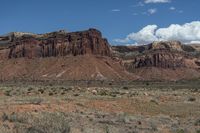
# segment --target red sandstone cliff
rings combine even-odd
[[[120,46],[112,47],[113,51],[113,56],[118,59],[121,60],[121,64],[125,67],[126,70],[137,75],[146,80],[171,80],[186,79],[190,79],[200,77],[200,60],[199,51],[191,46],[189,45],[184,45],[182,44],[178,41],[172,41],[164,42],[160,41],[162,42],[155,42],[148,45],[138,46]]]
[[[95,29],[89,29],[89,30],[77,32],[69,32],[61,31],[43,34],[21,33],[11,33],[0,37],[0,80],[26,79],[33,80],[47,80],[45,79],[54,80],[131,80],[175,80],[196,78],[200,77],[200,56],[199,45],[182,45],[179,41],[155,42],[147,45],[139,46],[110,46],[107,40],[102,37],[101,32]]]
[[[128,74],[122,65],[118,62],[112,60],[111,55],[111,49],[109,44],[107,40],[103,38],[101,32],[95,29],[89,29],[89,30],[77,32],[72,32],[68,33],[64,31],[55,32],[44,34],[18,33],[11,33],[5,36],[0,37],[0,80],[16,80],[20,79],[25,80],[125,80],[132,80],[137,78],[132,74]]]
[[[89,29],[89,30],[81,32],[77,32],[67,33],[62,31],[41,35],[32,35],[26,34],[18,36],[13,34],[9,37],[6,38],[11,41],[6,45],[1,51],[0,49],[0,54],[1,58],[16,58],[25,57],[29,58],[40,57],[52,57],[71,55],[75,55],[73,56],[80,55],[91,54],[95,55],[110,56],[110,48],[108,43],[106,39],[104,39],[99,31],[95,29]]]

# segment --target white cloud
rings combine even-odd
[[[171,7],[168,9],[172,10],[176,10],[176,8],[175,7]]]
[[[157,40],[157,38],[155,36],[155,30],[157,29],[157,25],[149,25],[145,27],[138,32],[136,33],[132,33],[127,36],[126,40],[133,40],[140,43],[146,43],[151,42],[155,40]]]
[[[112,41],[119,43],[126,43],[130,42],[130,39],[128,38],[124,38],[126,39],[115,39]]]
[[[144,5],[144,3],[143,2],[139,2],[135,5],[132,5],[132,7],[143,7]]]
[[[148,4],[151,3],[170,3],[172,1],[170,0],[144,0],[144,3]]]
[[[150,43],[154,41],[163,41],[174,40],[178,40],[184,43],[189,43],[196,42],[200,41],[200,21],[194,21],[190,23],[186,23],[182,25],[176,24],[172,24],[168,27],[164,28],[158,28],[158,26],[156,25],[149,25],[145,27],[139,31],[138,32],[129,34],[125,39],[118,39],[114,40],[117,42],[118,41],[122,43],[126,43],[135,42],[139,44],[145,44]]]
[[[200,44],[200,41],[192,41],[189,43],[194,44]]]
[[[140,46],[142,44],[132,43],[129,43],[125,44],[122,45],[126,46]],[[110,44],[113,46],[121,46],[121,44]]]
[[[114,9],[110,11],[114,12],[120,12],[122,10],[118,9]]]
[[[157,11],[157,9],[155,8],[151,9],[149,9],[148,12],[150,14],[155,14]]]
[[[200,21],[192,21],[194,22],[183,24],[185,25],[173,24],[166,28],[161,28],[156,31],[156,36],[162,40],[179,40],[183,42],[199,41],[200,39]]]
[[[144,5],[141,1],[140,3],[139,1],[138,6],[143,7]]]

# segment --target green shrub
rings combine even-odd
[[[41,117],[39,117],[33,120],[33,122],[32,122],[30,127],[27,129],[26,133],[69,133],[70,131],[70,126],[69,126],[67,121],[64,115],[55,113],[44,113],[46,114],[42,114]]]
[[[200,126],[200,119],[199,119],[195,121],[195,126]]]
[[[126,86],[125,85],[122,89],[126,90],[130,89]]]
[[[4,92],[4,95],[7,96],[11,96],[10,92],[11,94],[11,90],[8,90]]]
[[[42,95],[44,92],[44,90],[42,89],[38,89],[38,90]]]
[[[81,94],[75,93],[74,96],[76,96],[76,97],[80,95]]]
[[[49,96],[53,96],[55,94],[53,92],[49,92]]]
[[[187,100],[191,102],[196,101],[196,98],[192,97],[191,97]]]
[[[7,120],[8,120],[8,115],[4,112],[1,118],[3,122]]]
[[[28,89],[29,92],[33,90],[32,86],[31,88],[30,86]]]
[[[13,128],[9,130],[11,130],[15,133],[69,133],[70,131],[70,125],[69,127],[67,116],[66,116],[62,113],[54,113],[44,112],[42,113],[38,113],[37,115],[28,113],[24,113],[20,114],[15,113],[9,114],[11,115],[4,114],[4,120],[7,120],[13,124]]]
[[[182,129],[179,129],[175,132],[178,133],[184,133],[186,132]]]

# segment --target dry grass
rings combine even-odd
[[[147,85],[130,86],[126,85],[122,86],[98,87],[81,87],[75,86],[53,85],[43,86],[45,85],[13,86],[0,86],[0,117],[1,115],[0,124],[0,133],[20,133],[31,133],[62,132],[60,133],[69,132],[75,133],[82,132],[117,132],[115,133],[127,132],[170,133],[180,133],[184,132],[189,133],[198,133],[200,128],[199,122],[200,110],[200,93],[199,89],[192,89],[176,88],[177,86],[171,89],[167,88],[165,89],[159,85],[157,88],[150,83]]]

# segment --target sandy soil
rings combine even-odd
[[[97,87],[85,87],[73,86],[53,85],[49,86],[37,85],[25,85],[17,86],[1,85],[0,90],[0,133],[9,133],[13,132],[28,133],[36,133],[55,132],[62,133],[66,132],[79,133],[122,133],[120,132],[129,133],[200,133],[200,89],[189,88],[169,89],[170,88],[163,89],[143,87],[139,86]]]

